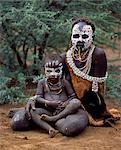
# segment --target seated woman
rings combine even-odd
[[[86,127],[88,123],[88,117],[86,111],[84,111],[81,107],[81,102],[77,98],[70,83],[62,77],[62,70],[63,66],[61,61],[61,57],[60,57],[56,54],[54,54],[45,58],[45,79],[41,80],[38,84],[36,95],[34,97],[30,98],[26,106],[26,114],[27,118],[31,120],[41,128],[46,130],[49,133],[50,137],[54,137],[57,133],[57,132],[61,132],[63,134],[67,136],[73,136],[78,134],[82,132]],[[16,123],[13,119],[12,124],[13,129],[17,129],[14,128]],[[13,118],[15,118],[15,114]]]

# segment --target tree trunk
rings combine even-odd
[[[11,46],[11,48],[14,52],[17,58],[18,64],[19,62],[20,67],[23,67],[23,62],[19,53],[16,49],[16,46],[14,42]]]
[[[39,45],[38,52],[38,57],[41,61],[42,60],[44,52],[44,50],[46,46],[47,40],[49,36],[49,33],[45,33],[43,41],[41,45]]]
[[[26,64],[28,52],[29,48],[26,48],[26,39],[24,40],[23,49],[23,55],[24,53],[23,60],[24,58],[23,63],[23,69],[27,71],[27,62]]]

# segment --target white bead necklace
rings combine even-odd
[[[77,68],[73,60],[73,47],[72,47],[67,51],[66,56],[67,62],[73,71],[75,75],[76,75],[91,82],[92,82],[92,91],[97,92],[98,92],[98,83],[102,83],[106,81],[105,80],[107,79],[108,72],[107,74],[107,71],[105,77],[95,77],[88,75],[89,71],[88,73],[84,73],[83,71],[79,70],[79,68]],[[91,54],[92,56],[92,53]]]
[[[90,49],[89,49],[84,52],[83,51],[83,56],[87,56],[83,59],[79,57],[79,59],[77,58],[75,59],[74,55],[75,47],[74,45],[71,49],[72,52],[73,50],[72,55],[74,56],[72,56],[74,60],[76,60],[80,61],[80,63],[86,62],[85,63],[85,65],[81,67],[79,67],[79,70],[86,74],[89,74],[91,68],[92,60],[92,54],[95,48],[95,47],[93,44]],[[88,55],[88,56],[85,55],[89,54]]]

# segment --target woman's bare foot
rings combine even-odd
[[[49,137],[52,138],[56,135],[59,131],[52,128],[49,130]]]

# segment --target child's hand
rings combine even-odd
[[[66,102],[61,102],[61,105],[60,103],[59,107],[64,108],[68,105],[69,101],[64,101]]]
[[[31,115],[30,110],[32,110],[30,109],[35,110],[35,102],[34,97],[33,97],[29,99],[25,107],[26,113],[26,115],[29,121],[31,119]]]

